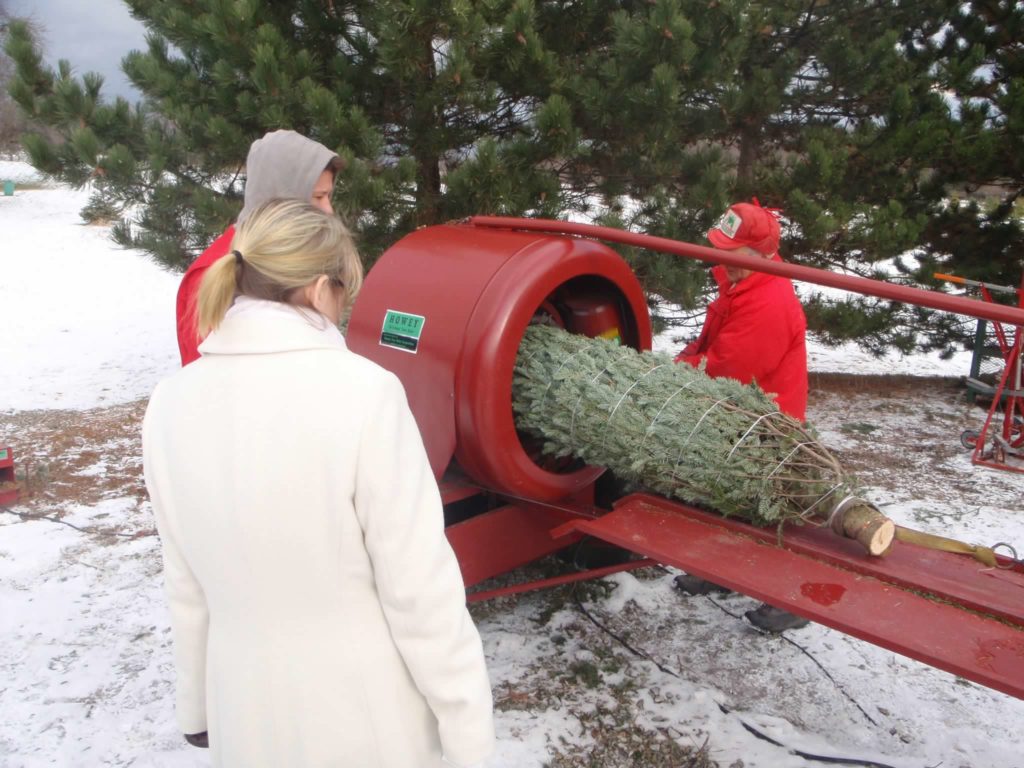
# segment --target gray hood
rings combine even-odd
[[[292,130],[278,130],[267,134],[251,144],[246,163],[246,181],[244,193],[244,206],[236,222],[240,224],[258,207],[269,200],[276,198],[294,198],[309,201],[316,183],[321,173],[330,166],[337,172],[341,166],[339,155],[316,142]]]

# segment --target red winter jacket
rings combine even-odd
[[[204,251],[188,268],[179,287],[176,304],[176,318],[179,349],[183,367],[199,358],[198,345],[201,340],[198,335],[196,311],[195,305],[201,281],[206,269],[221,257],[228,253],[235,231],[232,225]]]
[[[711,271],[719,286],[719,296],[709,306],[699,339],[686,346],[676,358],[676,362],[685,362],[695,366],[706,359],[706,373],[713,377],[730,377],[746,384],[755,381],[766,393],[774,393],[780,410],[801,421],[805,419],[808,385],[805,338],[806,318],[790,280],[763,273],[754,273],[731,285],[722,266],[717,266]],[[777,254],[772,260],[781,260]]]

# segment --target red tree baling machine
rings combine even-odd
[[[615,337],[636,349],[651,349],[651,325],[644,293],[625,261],[598,240],[637,246],[1015,325],[1024,325],[1024,310],[607,228],[550,221],[476,217],[465,222],[421,229],[400,240],[381,257],[367,278],[348,325],[349,347],[394,372],[403,382],[443,496],[448,535],[469,588],[590,536],[641,555],[643,559],[469,595],[475,600],[593,577],[655,563],[670,565],[1013,696],[1024,698],[1024,563],[1003,556],[990,568],[970,558],[898,541],[885,558],[870,557],[854,543],[812,526],[789,527],[780,541],[775,529],[762,529],[648,493],[602,499],[602,468],[543,459],[531,441],[517,432],[512,409],[512,380],[518,346],[529,323],[540,312],[572,333]]]

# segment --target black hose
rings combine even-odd
[[[807,760],[831,764],[857,766],[868,768],[895,768],[894,766],[865,759],[818,755],[787,747],[737,716],[723,704],[715,702],[723,714],[736,716],[743,727],[754,736],[785,750],[789,753]],[[576,584],[572,591],[573,599],[579,611],[600,630],[612,638],[634,655],[650,662],[661,671],[680,680],[686,681],[680,674],[660,663],[648,654],[632,646],[621,637],[606,627],[593,616],[581,602],[576,592]]]

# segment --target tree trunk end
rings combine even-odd
[[[857,541],[871,556],[883,556],[888,552],[896,535],[896,526],[892,521],[868,503],[858,500],[851,505],[834,512],[831,522],[831,529],[839,535]]]

